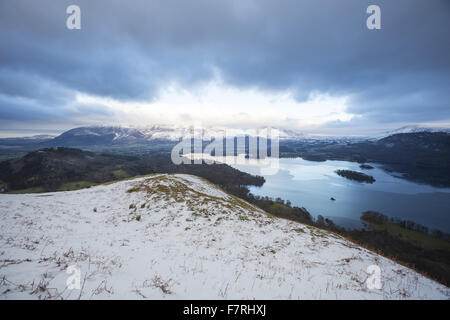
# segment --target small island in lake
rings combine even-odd
[[[365,164],[361,164],[360,167],[362,169],[373,169],[374,167],[370,165]]]
[[[336,170],[335,172],[340,176],[344,177],[348,179],[353,180],[360,182],[364,182],[371,183],[375,182],[375,179],[371,176],[360,172],[349,170]]]

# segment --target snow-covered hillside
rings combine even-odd
[[[400,298],[449,299],[449,292],[447,288],[387,259],[359,247],[335,235],[300,224],[272,217],[243,201],[229,195],[204,180],[190,175],[156,175],[77,191],[40,194],[0,195],[0,299],[37,299],[41,298],[86,299],[122,298],[129,299],[242,299],[395,299]],[[370,264],[381,267],[382,290],[366,288],[367,268]],[[81,289],[66,289],[67,269],[71,266],[81,267]]]

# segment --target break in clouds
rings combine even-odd
[[[414,123],[450,122],[450,44],[448,33],[450,29],[450,3],[445,0],[412,0],[384,1],[380,0],[260,1],[206,1],[111,1],[9,1],[0,2],[0,123],[3,128],[66,128],[76,125],[110,123],[136,125],[201,121],[205,124],[232,126],[275,125],[292,129],[339,130],[357,134],[363,132]],[[73,3],[81,7],[82,30],[67,30],[66,25],[66,8]],[[368,30],[366,26],[366,9],[371,3],[381,7],[381,30]]]

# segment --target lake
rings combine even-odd
[[[359,218],[364,211],[371,210],[377,211],[391,217],[397,217],[424,225],[432,229],[436,228],[446,232],[450,232],[450,188],[439,188],[412,182],[398,177],[402,175],[384,171],[379,164],[368,163],[375,169],[365,170],[361,169],[358,163],[343,161],[329,161],[321,162],[307,161],[300,158],[291,159],[285,158],[279,159],[279,168],[276,174],[261,172],[262,165],[261,160],[252,160],[245,164],[232,162],[227,156],[227,163],[239,170],[252,174],[262,175],[267,180],[262,187],[250,187],[251,193],[262,196],[277,197],[291,201],[292,205],[304,207],[315,217],[319,215],[330,218],[337,224],[346,227],[362,227],[361,222]],[[373,184],[355,182],[339,176],[334,172],[338,169],[345,169],[359,171],[373,176],[376,180]],[[336,201],[329,200],[332,196]]]

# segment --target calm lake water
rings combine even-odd
[[[279,159],[279,171],[275,174],[269,174],[261,171],[261,160],[253,160],[248,164],[234,164],[226,161],[232,166],[242,171],[263,176],[267,180],[262,187],[250,187],[250,191],[256,195],[282,198],[291,201],[293,205],[304,207],[314,216],[320,215],[330,218],[337,224],[347,227],[361,227],[362,225],[359,218],[364,211],[374,210],[391,217],[395,217],[416,222],[432,228],[437,228],[443,231],[450,232],[450,188],[438,188],[427,185],[414,183],[398,177],[400,174],[387,173],[377,164],[371,164],[375,169],[365,170],[359,168],[359,163],[340,161],[312,162],[297,158],[295,159]],[[338,169],[345,169],[359,171],[373,176],[376,180],[373,184],[361,183],[338,176],[334,171]],[[329,200],[332,196],[336,201]]]

